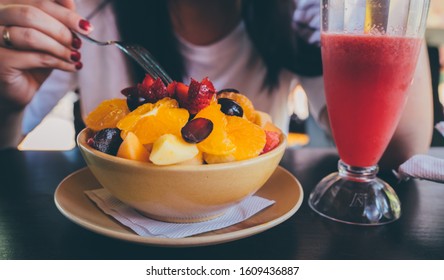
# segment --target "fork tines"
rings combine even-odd
[[[121,42],[115,44],[131,57],[140,65],[144,68],[144,70],[154,78],[158,77],[167,85],[172,82],[172,80],[161,67],[156,61],[153,56],[149,52],[149,51],[139,45],[133,44],[124,44]]]

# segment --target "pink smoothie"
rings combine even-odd
[[[406,102],[406,92],[412,80],[420,47],[421,39],[370,35],[344,35],[324,33],[322,37],[322,53],[327,106],[333,134],[341,159],[347,164],[360,167],[375,165],[380,159],[392,136]]]

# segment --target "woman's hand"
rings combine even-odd
[[[80,54],[78,50],[81,45],[81,40],[71,32],[71,30],[86,34],[90,32],[92,28],[90,24],[75,12],[74,0],[0,0],[0,103],[3,110],[7,109],[19,111],[29,103],[37,90],[49,75],[53,69],[73,72],[81,69]]]

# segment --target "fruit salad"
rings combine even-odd
[[[271,151],[280,144],[281,131],[273,125],[269,115],[255,109],[251,101],[236,89],[224,89],[217,92],[209,78],[204,78],[201,82],[191,79],[190,85],[174,81],[166,86],[160,78],[154,79],[147,74],[141,83],[124,89],[121,92],[125,98],[105,100],[85,118],[85,125],[94,132],[88,140],[88,145],[102,152],[118,157],[161,165],[184,164],[214,164],[249,159]]]

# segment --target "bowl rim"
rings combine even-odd
[[[148,162],[141,162],[134,160],[122,158],[104,153],[93,148],[86,143],[86,133],[94,131],[89,128],[85,128],[80,131],[76,137],[77,146],[82,150],[87,153],[107,161],[111,161],[116,163],[129,165],[134,167],[154,169],[186,171],[201,171],[219,169],[228,169],[256,163],[258,161],[265,161],[270,158],[274,157],[285,151],[287,144],[286,134],[282,133],[281,132],[279,145],[272,150],[266,153],[253,158],[243,160],[224,163],[220,163],[196,165],[182,165],[178,164],[168,165],[158,165]]]

